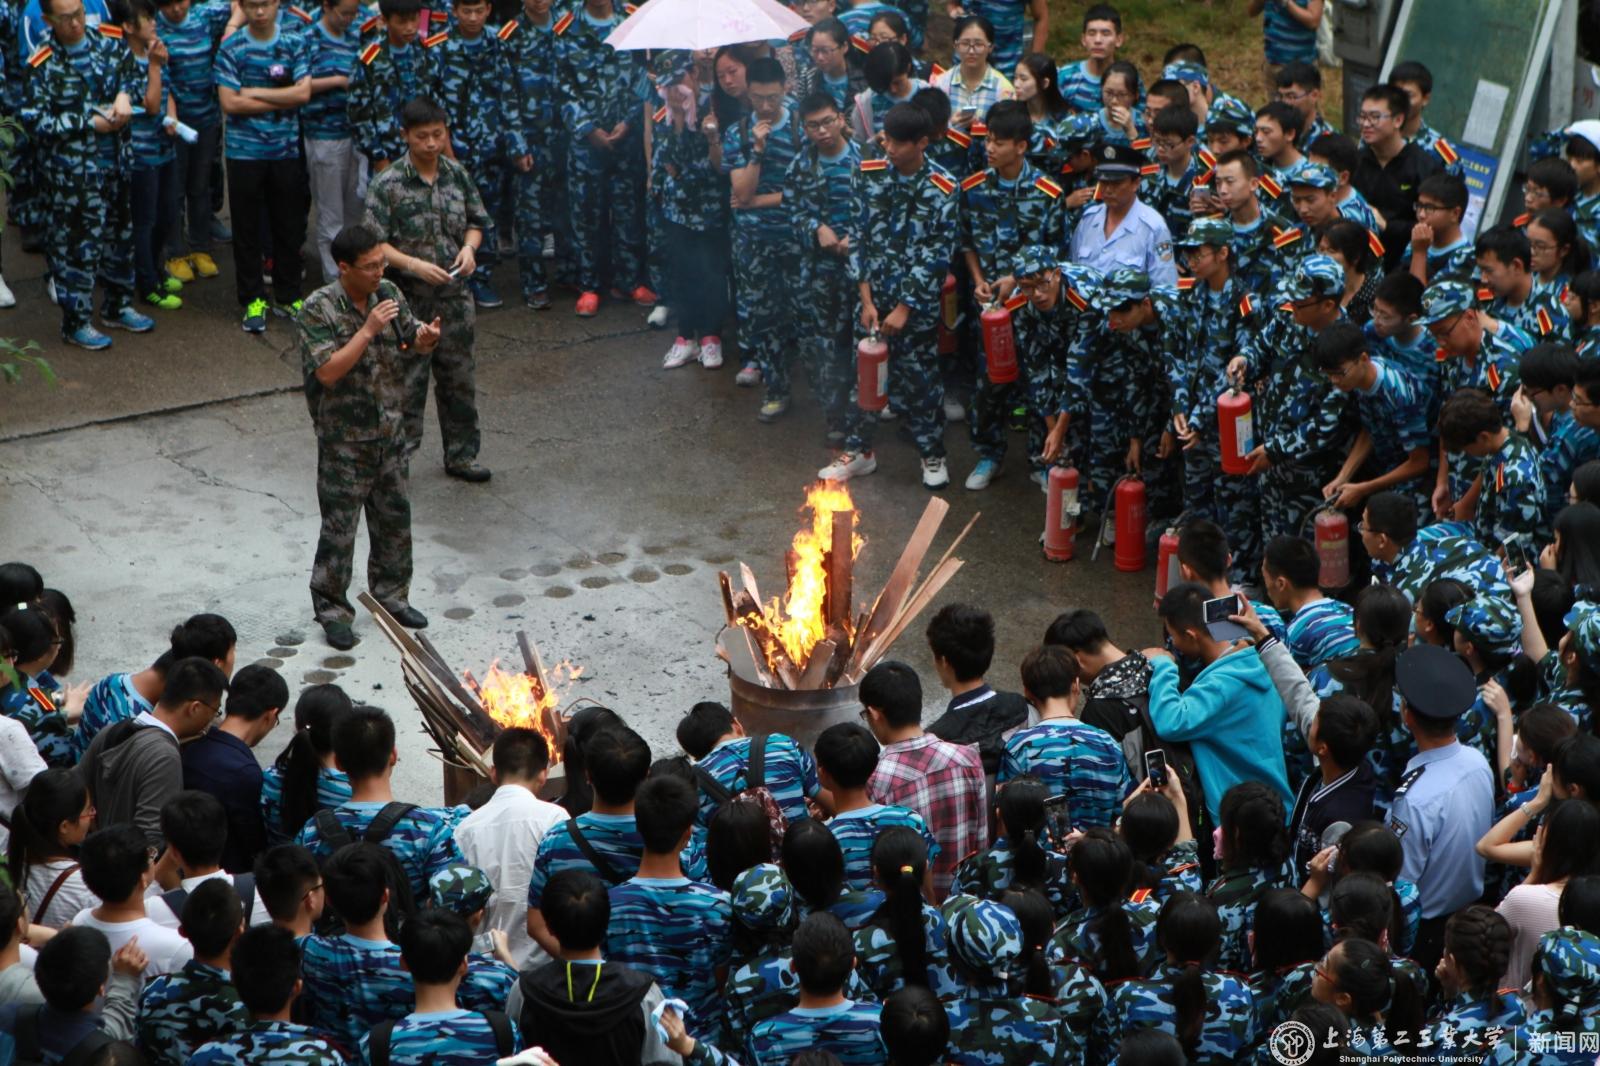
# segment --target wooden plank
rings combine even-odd
[[[743,587],[757,606],[757,610],[762,610],[764,602],[760,594],[753,571],[747,564],[742,562],[739,564],[741,580]]]
[[[542,698],[552,696],[550,681],[538,649],[530,640],[525,632],[519,630],[516,635],[527,673],[537,681]]]
[[[852,606],[853,552],[854,511],[844,510],[831,513],[830,549],[826,556],[826,573],[827,579],[825,623],[830,626],[840,625],[850,618]]]
[[[434,670],[439,681],[460,703],[465,714],[464,731],[473,737],[481,750],[489,747],[502,728],[485,710],[475,694],[447,666]],[[446,662],[424,635],[419,634],[417,640],[440,664]]]
[[[865,628],[857,632],[851,674],[861,665],[864,649],[896,616],[913,584],[917,572],[949,508],[947,501],[936,497],[930,500],[873,607]]]
[[[806,667],[800,675],[796,687],[800,689],[819,689],[825,687],[825,680],[836,649],[836,644],[830,640],[822,640],[813,646]]]
[[[862,657],[858,665],[857,680],[879,660],[902,634],[907,627],[964,564],[961,559],[948,559],[933,573],[896,623],[878,636]]]
[[[719,586],[725,613],[726,625],[731,626],[737,625],[737,614],[735,609],[731,577],[726,571],[718,571]]]
[[[969,533],[982,513],[977,511],[941,556],[929,573],[929,577],[907,598],[906,604],[913,602],[926,586],[927,582],[951,557]],[[906,613],[903,606],[901,614]],[[900,621],[898,617],[893,622]]]

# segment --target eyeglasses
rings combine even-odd
[[[1332,381],[1338,381],[1343,379],[1352,373],[1355,369],[1355,364],[1347,364],[1336,368],[1324,371],[1325,375]]]
[[[222,704],[212,705],[201,700],[196,700],[195,702],[211,711],[211,720],[214,722],[220,720],[223,716]]]
[[[803,128],[808,132],[820,132],[824,131],[839,121],[837,116],[829,116],[822,119],[814,120],[808,120],[803,123]]]
[[[1529,241],[1530,251],[1544,253],[1557,251],[1559,246],[1553,242],[1533,241]]]
[[[1320,963],[1314,967],[1314,973],[1330,984],[1338,984],[1328,970],[1323,967]]]
[[[1179,150],[1183,145],[1184,141],[1165,138],[1155,138],[1153,142],[1154,147],[1161,151],[1168,152]]]
[[[1444,205],[1433,203],[1418,201],[1415,206],[1414,210],[1416,214],[1420,215],[1435,212],[1449,210]]]
[[[810,50],[813,57],[822,58],[830,58],[839,54],[843,50],[833,45],[821,45],[813,43]]]
[[[1384,112],[1362,111],[1357,116],[1357,122],[1361,125],[1376,125],[1390,121],[1393,117],[1390,113]]]
[[[1134,99],[1134,93],[1123,90],[1106,88],[1102,90],[1102,96],[1103,100],[1130,101]]]
[[[376,260],[364,263],[351,264],[351,269],[369,274],[381,273],[387,264],[384,257],[379,256]]]
[[[766,93],[758,94],[753,92],[748,94],[748,99],[751,104],[776,104],[781,102],[784,98],[784,94],[780,92],[774,94]]]
[[[898,40],[898,36],[891,31],[884,30],[884,31],[873,32],[869,34],[869,40],[874,44],[880,44]]]
[[[86,16],[85,8],[81,7],[72,12],[48,14],[43,16],[48,22],[68,24],[85,21]]]
[[[1280,90],[1275,94],[1278,101],[1291,104],[1296,104],[1310,97],[1311,93],[1294,90]]]
[[[956,48],[965,51],[980,51],[991,47],[991,43],[984,39],[972,40],[966,40],[964,39],[954,42]]]

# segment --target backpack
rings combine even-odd
[[[234,886],[243,906],[243,916],[247,927],[251,922],[255,897],[255,882],[253,873],[230,874],[230,882]],[[180,887],[161,894],[162,899],[174,916],[181,920],[183,908],[190,894],[189,890]]]
[[[391,937],[397,932],[399,923],[416,912],[417,906],[411,889],[409,877],[392,850],[382,847],[386,881],[390,896],[385,925],[391,927]],[[416,809],[416,805],[392,801],[384,805],[362,835],[361,842],[382,845],[400,821]],[[337,819],[332,808],[318,809],[313,819],[319,835],[334,851],[356,842],[350,833]],[[344,922],[329,911],[318,922],[317,932],[323,935],[333,935],[343,930]]]
[[[380,1023],[373,1028],[369,1036],[368,1057],[371,1066],[389,1066],[392,1034],[397,1020],[390,1019]],[[499,1057],[506,1058],[514,1054],[511,1024],[508,1015],[500,1010],[479,1012],[487,1022],[493,1032]]]
[[[697,765],[694,769],[697,782],[719,809],[738,799],[748,799],[761,805],[767,818],[773,840],[774,856],[778,855],[787,825],[786,817],[765,781],[765,764],[768,736],[758,735],[751,739],[744,787],[736,792],[731,791],[706,769]]]
[[[24,1009],[15,1015],[13,1035],[16,1060],[19,1064],[40,1063],[44,1060],[40,1042],[41,1021],[45,1006],[41,1004],[30,1011]],[[61,1058],[59,1066],[85,1066],[100,1049],[115,1041],[103,1029],[97,1028],[88,1033]]]

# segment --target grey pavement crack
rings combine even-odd
[[[202,484],[210,486],[269,498],[299,518],[306,518],[304,513],[277,494],[269,491],[240,485],[206,471],[200,467],[158,447],[155,453],[157,457],[166,460],[192,476]]]

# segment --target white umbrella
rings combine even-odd
[[[609,34],[605,42],[617,50],[674,49],[696,50],[759,41],[787,39],[791,34],[811,28],[806,20],[776,0],[648,0]]]

